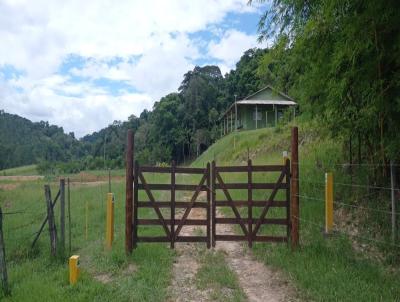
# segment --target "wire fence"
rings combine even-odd
[[[337,228],[334,228],[333,232],[330,234],[333,235],[338,234],[347,236],[376,243],[382,245],[394,247],[399,247],[400,249],[400,245],[395,243],[391,243],[390,241],[386,241],[380,240],[373,238],[356,234],[349,233]],[[322,232],[323,231],[325,227],[323,224],[307,219],[295,216],[293,217],[297,219],[300,221],[312,226]]]
[[[7,255],[12,258],[20,254],[23,249],[29,249],[35,237],[39,234],[39,230],[41,226],[47,218],[47,209],[43,187],[44,183],[51,183],[53,200],[59,188],[58,180],[65,177],[52,177],[49,179],[42,180],[32,183],[28,182],[24,185],[18,188],[18,194],[14,194],[12,190],[6,192],[2,197],[6,205],[3,210],[3,225],[4,237],[7,250]],[[71,220],[72,245],[75,245],[75,249],[83,247],[87,239],[92,240],[98,240],[102,233],[105,233],[105,222],[106,212],[105,203],[109,187],[121,179],[119,175],[121,171],[110,171],[106,171],[83,173],[71,176],[69,183],[71,207]],[[54,206],[54,212],[58,235],[60,237],[60,202],[59,198]],[[47,246],[49,239],[47,222],[39,238],[39,246]],[[68,187],[67,176],[66,179],[65,199],[66,211],[66,237],[68,246],[68,228],[67,197]]]
[[[70,180],[70,189],[72,225],[72,230],[74,241],[77,240],[79,246],[83,240],[97,239],[99,235],[105,231],[105,222],[106,212],[105,203],[109,185],[108,175],[105,171],[98,175],[94,175],[89,173],[74,175]],[[46,217],[47,213],[45,203],[44,192],[41,192],[43,198],[35,199],[23,208],[12,209],[3,211],[5,230],[5,236],[7,243],[14,242],[9,244],[16,248],[22,243],[27,245],[38,234],[38,230],[41,224]],[[384,198],[377,195],[383,192],[393,191],[393,188],[382,185],[370,185],[357,182],[347,183],[343,181],[334,182],[334,188],[356,188],[367,189],[369,192],[349,198],[338,198],[333,200],[334,205],[341,207],[363,211],[369,211],[375,213],[400,216],[400,212],[387,209],[369,207],[364,204],[360,205],[361,200],[382,199]],[[297,180],[302,184],[308,184],[306,192],[297,195],[301,200],[320,203],[322,207],[325,202],[323,194],[325,187],[325,181],[314,180],[316,177],[308,177],[302,174],[300,178],[292,178],[292,180]],[[339,229],[335,229],[336,233],[377,243],[389,245],[395,247],[400,247],[398,244],[378,240],[374,238],[357,234],[352,234]],[[329,166],[338,166],[383,167],[389,167],[389,165],[382,165],[337,163]],[[300,217],[299,220],[322,229],[324,226],[319,223]],[[316,164],[304,164],[300,163],[299,166],[316,168]],[[40,240],[43,242],[48,241],[47,234],[42,234]],[[17,216],[21,218],[9,221],[9,218]],[[400,192],[400,188],[395,188],[395,192]],[[58,216],[58,208],[56,208],[56,216]],[[53,180],[53,190],[56,187]],[[115,175],[111,179],[112,184],[116,181],[112,179]],[[393,165],[399,168],[400,165]],[[47,232],[47,226],[44,231]],[[386,206],[390,206],[387,202]]]

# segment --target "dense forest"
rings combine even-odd
[[[274,0],[269,11],[267,10],[259,22],[260,40],[275,36],[275,43],[271,50],[263,56],[258,69],[258,74],[263,81],[271,82],[276,88],[281,89],[298,100],[302,112],[310,118],[319,120],[322,125],[328,127],[332,135],[344,138],[348,147],[349,161],[353,163],[353,154],[356,154],[356,161],[384,165],[391,159],[398,161],[400,144],[399,132],[400,124],[400,2],[395,0],[383,1],[352,0],[348,1],[333,0],[329,1],[318,0],[314,1],[298,0]]]
[[[84,153],[80,146],[80,142],[76,140],[73,133],[65,134],[63,128],[53,125],[43,121],[36,123],[31,122],[27,119],[7,113],[0,109],[0,169],[29,164],[41,161],[67,161],[82,156]]]
[[[49,126],[47,122],[33,123],[2,112],[0,116],[1,143],[0,150],[0,168],[45,161],[71,161],[63,168],[84,169],[89,168],[122,167],[126,132],[128,128],[134,129],[136,142],[136,156],[139,161],[148,163],[167,162],[173,159],[179,163],[194,158],[218,138],[218,118],[235,97],[241,98],[269,84],[291,96],[299,102],[302,117],[316,120],[343,144],[350,162],[385,165],[391,160],[399,160],[400,98],[400,1],[338,1],[274,0],[259,22],[260,40],[273,38],[275,42],[270,49],[248,49],[237,63],[235,69],[223,76],[217,66],[196,67],[185,74],[177,92],[168,94],[155,103],[151,111],[144,110],[138,117],[131,115],[127,121],[115,121],[106,128],[77,140],[70,134],[64,134],[61,127]]]

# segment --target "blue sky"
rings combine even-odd
[[[124,120],[131,114],[139,115],[143,109],[151,109],[154,102],[164,95],[177,90],[184,74],[196,65],[217,64],[224,74],[233,68],[243,52],[252,47],[266,47],[257,43],[257,26],[261,13],[266,10],[266,5],[247,6],[247,0],[180,0],[160,1],[156,0],[140,1],[123,0],[117,1],[84,1],[77,0],[65,1],[38,0],[34,2],[25,0],[9,1],[0,2],[0,77],[0,109],[26,117],[34,121],[45,120],[63,127],[65,131],[73,131],[79,137],[100,129],[117,120]]]

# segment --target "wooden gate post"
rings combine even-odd
[[[175,199],[176,195],[175,191],[176,179],[176,165],[175,161],[172,161],[171,170],[171,191],[170,202],[171,200],[170,207],[170,218],[171,222],[170,226],[171,230],[171,236],[170,247],[173,249],[175,246]]]
[[[297,249],[299,242],[299,173],[298,150],[298,128],[293,126],[291,134],[291,171],[292,175],[291,180],[291,200],[290,204],[291,222],[291,245],[292,249]]]
[[[248,177],[248,182],[247,186],[248,186],[247,190],[248,196],[248,202],[247,200],[248,206],[248,247],[252,249],[253,244],[252,240],[253,232],[253,216],[252,212],[253,208],[252,184],[252,162],[250,158],[248,161],[247,171]]]
[[[206,212],[207,220],[207,225],[206,229],[207,237],[207,248],[210,249],[211,247],[211,232],[210,228],[211,218],[211,207],[210,209],[211,203],[210,204],[211,196],[211,183],[210,176],[211,178],[210,171],[210,164],[208,161],[207,166],[207,178],[206,182],[207,188],[207,208]]]
[[[215,160],[212,161],[211,172],[211,195],[212,215],[212,219],[211,217],[212,223],[212,247],[214,248],[216,245],[216,187],[215,189],[216,181],[216,165]]]
[[[131,254],[133,245],[132,244],[132,232],[133,200],[133,179],[134,147],[134,136],[133,132],[130,128],[127,133],[126,158],[126,189],[125,220],[125,248],[126,254]]]

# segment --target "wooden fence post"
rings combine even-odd
[[[134,157],[133,159],[134,153],[134,136],[133,132],[130,128],[127,133],[126,158],[126,189],[125,220],[125,248],[126,254],[131,254],[133,245],[132,244],[132,227],[133,205],[133,169]],[[137,177],[137,175],[134,176]]]
[[[47,213],[49,228],[50,242],[51,250],[51,254],[54,258],[56,256],[57,248],[57,235],[53,209],[52,204],[50,187],[49,185],[45,185],[44,187],[45,191],[45,196],[47,208]]]
[[[397,239],[397,231],[396,214],[397,216],[396,209],[396,198],[395,194],[396,190],[396,175],[395,166],[393,162],[394,161],[390,161],[391,181],[391,211],[392,235],[392,243],[395,244]]]
[[[71,215],[70,198],[70,180],[68,177],[67,182],[67,193],[68,211],[68,226],[69,244],[69,254],[70,256],[72,251],[71,240],[72,236],[71,231]]]
[[[107,196],[107,203],[106,224],[106,246],[108,250],[111,250],[114,236],[114,197],[113,193],[108,193]]]
[[[325,174],[325,233],[327,234],[331,233],[333,225],[333,174],[330,172]]]
[[[292,249],[296,249],[299,244],[299,170],[298,147],[298,128],[293,126],[291,134],[291,157],[292,155],[291,164],[291,171],[292,175],[291,180],[291,209],[290,211],[291,215],[291,245]]]
[[[65,253],[65,179],[60,179],[60,238],[60,251],[63,257],[64,257]]]
[[[0,271],[1,275],[0,276],[2,281],[2,285],[3,291],[6,296],[10,294],[10,291],[8,285],[8,280],[6,264],[5,251],[5,247],[3,233],[3,229],[2,224],[3,216],[1,206],[0,208]]]

